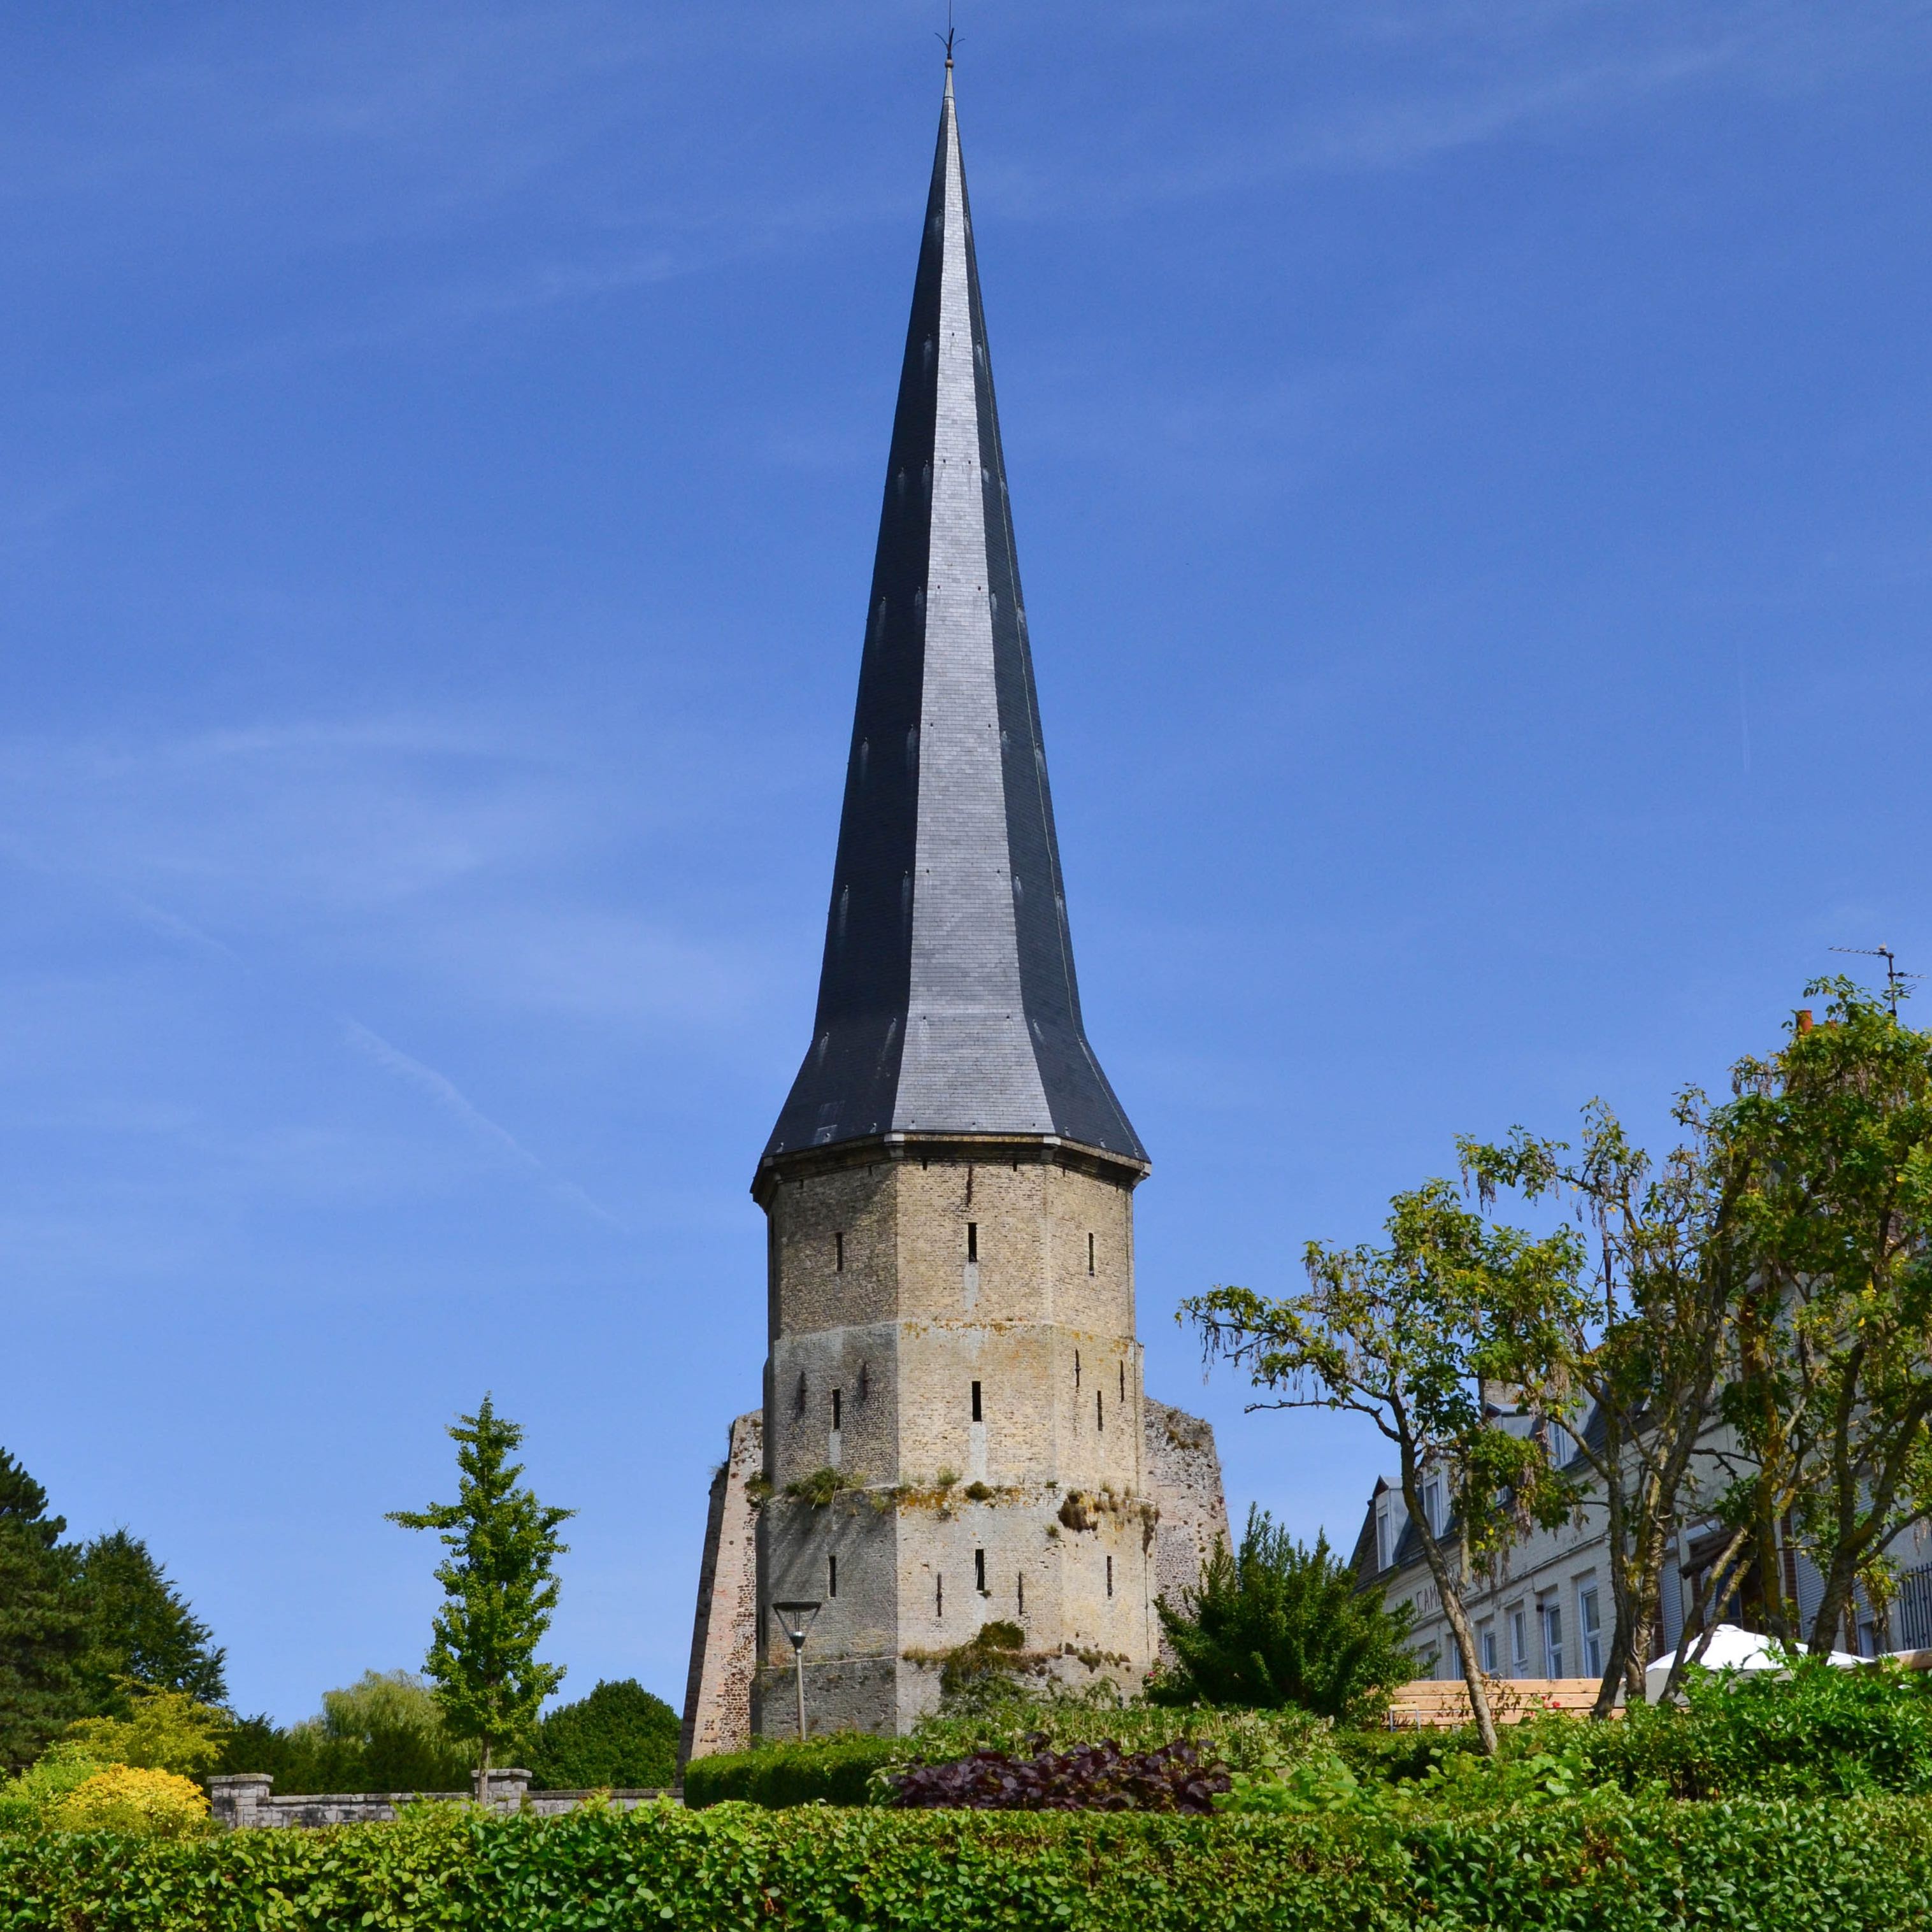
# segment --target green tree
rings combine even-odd
[[[1311,1550],[1298,1543],[1260,1509],[1252,1508],[1238,1552],[1218,1542],[1197,1586],[1177,1608],[1162,1597],[1156,1605],[1177,1664],[1150,1682],[1148,1695],[1155,1703],[1275,1708],[1293,1706],[1342,1722],[1367,1721],[1386,1708],[1390,1693],[1416,1675],[1416,1663],[1404,1646],[1412,1617],[1408,1605],[1393,1614],[1384,1608],[1379,1590],[1364,1591],[1352,1566],[1334,1556],[1322,1536]]]
[[[1547,1439],[1508,1429],[1490,1395],[1521,1354],[1554,1352],[1548,1311],[1576,1293],[1581,1248],[1568,1228],[1542,1238],[1490,1222],[1464,1204],[1450,1183],[1437,1179],[1392,1199],[1386,1247],[1332,1248],[1311,1241],[1304,1253],[1310,1288],[1276,1300],[1232,1286],[1184,1301],[1179,1318],[1196,1323],[1206,1355],[1241,1366],[1270,1396],[1250,1408],[1337,1408],[1366,1416],[1396,1450],[1403,1498],[1454,1638],[1483,1749],[1494,1753],[1496,1735],[1462,1592],[1533,1523],[1553,1527],[1572,1505],[1572,1488],[1549,1459]],[[1450,1507],[1443,1514],[1424,1506],[1424,1478],[1432,1474],[1445,1481]]]
[[[608,1788],[652,1789],[667,1787],[674,1784],[680,1720],[670,1706],[632,1679],[599,1682],[589,1696],[546,1714],[538,1726],[528,1762],[536,1788],[554,1790]]]
[[[466,1744],[449,1735],[434,1691],[424,1678],[404,1670],[386,1672],[367,1672],[352,1684],[323,1693],[322,1714],[284,1728],[265,1715],[241,1719],[227,1738],[220,1767],[223,1772],[261,1772],[273,1775],[278,1792],[292,1795],[338,1791],[449,1792],[465,1788],[473,1760]]]
[[[183,1693],[198,1703],[215,1706],[226,1702],[224,1649],[212,1646],[212,1631],[200,1620],[140,1538],[118,1528],[86,1544],[79,1552],[75,1579],[76,1599],[86,1620],[86,1641],[76,1670],[81,1693],[90,1711],[110,1714],[124,1711],[125,1698],[116,1687],[124,1680]]]
[[[48,1514],[46,1493],[12,1455],[0,1449],[0,1766],[17,1769],[31,1762],[80,1708],[74,1668],[83,1642],[83,1620],[70,1586],[70,1564],[58,1541],[66,1526],[63,1519]]]
[[[1496,1358],[1520,1406],[1546,1432],[1561,1429],[1596,1480],[1579,1501],[1604,1509],[1614,1621],[1595,1712],[1606,1716],[1619,1696],[1642,1697],[1647,1635],[1656,1623],[1681,1504],[1699,1486],[1697,1464],[1733,1334],[1741,1290],[1751,1265],[1740,1238],[1738,1210],[1748,1174],[1698,1090],[1681,1094],[1672,1112],[1684,1138],[1659,1166],[1628,1139],[1614,1114],[1599,1100],[1586,1107],[1579,1146],[1532,1136],[1519,1127],[1501,1144],[1460,1140],[1463,1170],[1486,1209],[1504,1187],[1531,1201],[1573,1198],[1592,1236],[1582,1292],[1561,1281],[1549,1304],[1505,1337]]]
[[[447,1432],[458,1444],[458,1499],[422,1510],[390,1512],[389,1520],[412,1530],[435,1530],[451,1554],[436,1570],[446,1598],[436,1616],[426,1666],[449,1730],[477,1742],[484,1778],[497,1748],[526,1737],[545,1699],[563,1679],[563,1668],[538,1661],[535,1652],[548,1627],[559,1594],[553,1559],[568,1550],[555,1532],[575,1511],[542,1504],[530,1489],[517,1486],[524,1467],[507,1461],[524,1438],[520,1426],[496,1414],[488,1394],[475,1416],[463,1416]]]
[[[1787,1510],[1792,1535],[1822,1574],[1825,1588],[1805,1636],[1814,1654],[1835,1646],[1855,1590],[1862,1584],[1882,1601],[1889,1580],[1886,1549],[1904,1532],[1932,1520],[1932,1034],[1903,1024],[1892,1004],[1837,977],[1808,987],[1830,1001],[1823,1025],[1800,1015],[1782,1052],[1734,1069],[1736,1098],[1714,1124],[1745,1184],[1738,1218],[1750,1268],[1730,1380],[1720,1406],[1742,1443],[1732,1514],[1754,1533],[1774,1634],[1799,1634],[1778,1588],[1776,1526]]]
[[[70,1724],[57,1750],[84,1757],[94,1763],[166,1771],[190,1778],[208,1772],[219,1762],[233,1720],[227,1712],[198,1702],[185,1692],[172,1689],[152,1689],[123,1678],[114,1688],[124,1709],[122,1714],[92,1716]]]

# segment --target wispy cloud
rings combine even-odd
[[[556,1198],[623,1232],[629,1232],[621,1221],[601,1207],[578,1184],[554,1176],[542,1161],[507,1130],[475,1106],[446,1076],[403,1052],[360,1022],[345,1016],[341,1021],[343,1036],[350,1047],[384,1070],[428,1098],[478,1141],[539,1180]]]

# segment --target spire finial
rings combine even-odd
[[[953,53],[956,32],[953,20],[952,0],[948,0],[947,14],[948,26],[946,33],[942,36],[935,34],[935,37],[942,39],[945,50],[945,64],[946,76],[946,92],[950,94],[952,85],[952,74],[954,62]]]

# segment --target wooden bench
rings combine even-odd
[[[1516,1724],[1528,1717],[1552,1712],[1586,1714],[1595,1705],[1600,1684],[1598,1678],[1486,1678],[1485,1682],[1492,1716],[1498,1724]],[[1453,1727],[1472,1721],[1467,1687],[1459,1679],[1452,1682],[1422,1681],[1406,1685],[1396,1693],[1386,1721],[1391,1728]]]

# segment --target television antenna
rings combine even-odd
[[[1882,958],[1886,962],[1888,1004],[1892,1018],[1896,1018],[1901,986],[1904,982],[1919,980],[1923,975],[1899,972],[1893,950],[1885,945],[1871,948],[1856,948],[1835,946],[1828,949],[1839,953]]]

